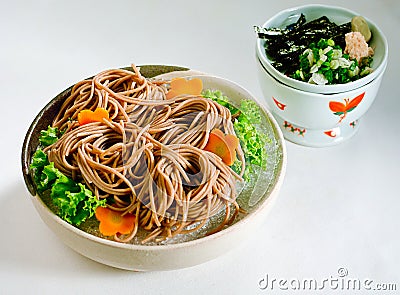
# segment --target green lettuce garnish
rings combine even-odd
[[[246,181],[249,181],[251,175],[254,171],[256,166],[262,169],[266,169],[267,159],[266,145],[269,141],[268,136],[256,128],[261,122],[261,111],[259,106],[253,100],[242,100],[240,107],[237,108],[230,103],[228,97],[224,96],[219,90],[213,91],[209,90],[205,90],[202,96],[213,100],[225,107],[228,108],[234,118],[235,118],[233,124],[236,135],[239,139],[243,151],[245,156],[246,165],[243,177]],[[240,172],[242,163],[237,158],[231,167],[234,172]]]
[[[56,142],[58,140],[60,133],[57,127],[53,127],[50,126],[49,125],[47,130],[41,130],[40,133],[39,141],[42,146],[45,147],[49,146]]]
[[[256,128],[257,124],[261,124],[261,116],[259,108],[254,101],[247,100],[243,100],[240,107],[241,113],[238,118],[235,119],[234,123],[234,127],[236,134],[241,142],[243,142],[242,148],[246,156],[246,160],[249,160],[250,163],[259,166],[264,169],[266,168],[267,159],[266,146],[269,140],[266,134],[262,133]]]
[[[50,196],[54,204],[58,209],[58,215],[66,221],[74,225],[79,225],[88,218],[93,216],[97,207],[105,205],[106,200],[97,200],[93,193],[82,184],[81,183],[77,183],[63,174],[55,167],[53,162],[49,162],[46,154],[39,148],[34,154],[30,168],[33,169],[35,183],[39,192],[43,192],[46,190],[50,190]]]
[[[44,167],[46,167],[49,163],[47,156],[41,149],[38,149],[33,156],[32,161],[30,167],[33,171],[33,178],[39,192],[43,192],[44,191],[50,187],[48,183],[47,183],[45,179],[47,175],[43,173]]]

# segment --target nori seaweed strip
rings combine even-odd
[[[264,39],[272,38],[275,36],[280,36],[286,33],[287,31],[284,30],[279,28],[263,28],[258,26],[254,26],[254,29],[257,34],[259,38]]]
[[[306,18],[304,14],[302,12],[299,18],[296,23],[288,25],[286,28],[288,30],[295,30],[297,29],[306,23]]]

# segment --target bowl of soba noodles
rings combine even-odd
[[[246,90],[234,82],[183,67],[159,65],[132,66],[106,70],[74,84],[53,98],[34,119],[26,134],[22,152],[22,169],[26,185],[35,208],[44,222],[64,243],[77,252],[97,262],[117,268],[138,271],[169,270],[190,267],[216,258],[237,246],[252,234],[262,231],[260,226],[277,197],[284,178],[286,166],[286,149],[281,130],[272,115]]]

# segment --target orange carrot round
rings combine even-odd
[[[198,78],[194,78],[190,80],[187,80],[183,78],[179,77],[180,78],[173,78],[170,84],[170,89],[167,93],[166,98],[169,99],[179,95],[185,94],[190,95],[200,95],[203,88],[202,81],[202,80]]]
[[[224,163],[230,166],[234,163],[236,156],[236,150],[238,146],[239,142],[238,138],[234,135],[230,134],[225,135],[220,129],[215,129],[210,132],[209,139],[204,149],[204,150],[212,152],[220,157]]]
[[[94,122],[103,122],[103,119],[110,120],[109,118],[109,114],[107,110],[103,108],[98,108],[94,111],[90,110],[83,110],[79,112],[78,117],[78,121],[80,125],[82,125]]]
[[[97,207],[95,214],[96,218],[100,221],[99,229],[101,233],[105,236],[111,236],[117,233],[124,234],[129,234],[134,229],[135,217],[133,214],[128,213],[123,215],[119,212],[110,209],[105,207]]]

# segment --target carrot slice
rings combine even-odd
[[[238,138],[231,134],[225,135],[220,129],[215,129],[210,132],[209,139],[204,149],[204,150],[212,152],[220,157],[224,163],[230,166],[234,163],[236,156],[236,150],[238,146],[239,142]]]
[[[135,219],[135,215],[128,213],[123,215],[119,212],[103,207],[98,207],[95,212],[95,216],[100,222],[99,229],[101,233],[105,236],[111,236],[117,233],[124,234],[129,234],[134,229]]]
[[[239,139],[235,136],[231,134],[227,134],[224,138],[228,145],[231,150],[236,150],[239,144]]]
[[[98,108],[94,111],[88,109],[80,111],[78,115],[78,121],[80,125],[82,125],[94,122],[103,122],[103,119],[110,120],[108,111],[106,109],[102,108]]]
[[[187,80],[183,78],[179,77],[180,78],[173,78],[170,84],[170,89],[167,93],[166,98],[170,99],[176,96],[184,94],[191,95],[200,95],[203,88],[202,80],[198,78],[194,78],[190,80]]]

